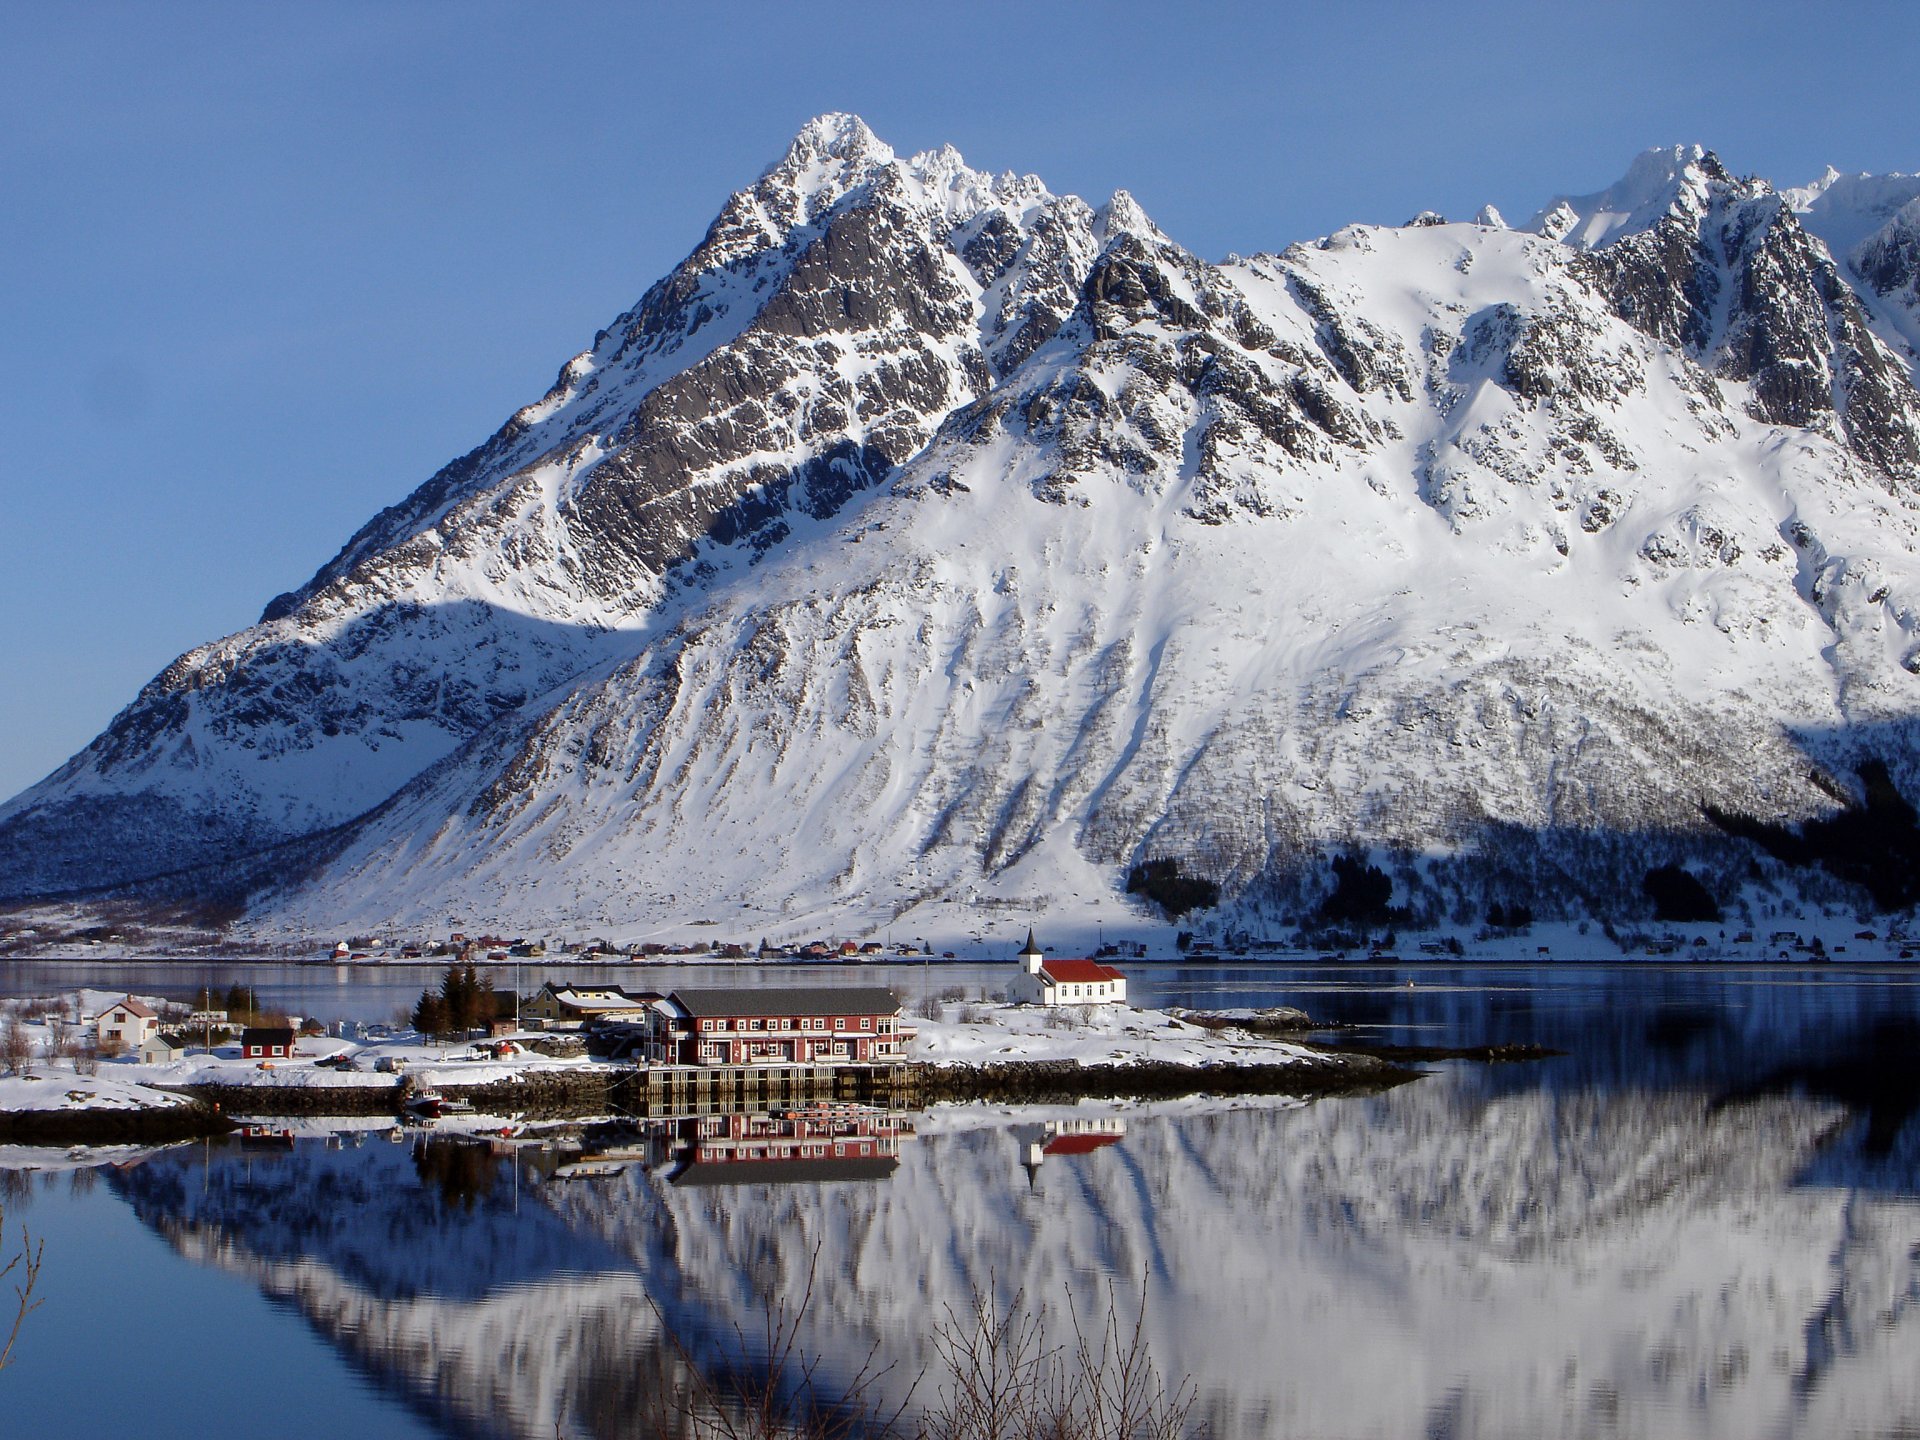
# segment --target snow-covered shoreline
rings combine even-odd
[[[35,1054],[0,1080],[0,1115],[89,1113],[124,1117],[193,1107],[215,1097],[230,1111],[253,1114],[299,1111],[398,1111],[408,1096],[425,1091],[457,1095],[487,1090],[515,1109],[542,1097],[568,1099],[616,1085],[636,1072],[631,1064],[587,1056],[553,1056],[493,1041],[448,1046],[407,1035],[363,1043],[315,1035],[299,1041],[293,1058],[265,1062],[241,1057],[238,1045],[220,1046],[164,1062],[56,1056],[47,1015],[26,1026]],[[1230,1026],[1209,1028],[1161,1011],[1116,1004],[1058,1007],[958,1002],[935,1007],[935,1018],[910,1018],[905,1094],[995,1095],[1034,1085],[1064,1094],[1084,1077],[1105,1090],[1137,1082],[1149,1094],[1212,1077],[1229,1089],[1280,1087],[1288,1074],[1315,1091],[1390,1070],[1362,1057],[1344,1057]],[[81,992],[67,1008],[85,1011],[92,992]]]

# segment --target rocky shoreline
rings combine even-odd
[[[908,1082],[908,1095],[916,1103],[979,1101],[1013,1103],[1099,1099],[1166,1099],[1197,1095],[1283,1095],[1310,1098],[1377,1093],[1418,1077],[1421,1072],[1372,1056],[1274,1064],[1215,1064],[1193,1065],[1153,1062],[1124,1065],[1084,1065],[1069,1061],[1024,1061],[916,1067]]]
[[[236,1122],[213,1104],[197,1102],[185,1105],[171,1105],[134,1109],[53,1109],[0,1112],[0,1143],[42,1146],[107,1145],[161,1145],[225,1134],[236,1128]]]
[[[1163,1062],[1093,1065],[1051,1059],[942,1065],[918,1063],[900,1068],[881,1103],[910,1106],[969,1101],[1013,1103],[1094,1099],[1161,1099],[1197,1095],[1288,1095],[1306,1098],[1375,1093],[1416,1078],[1420,1072],[1378,1055],[1328,1055],[1324,1058],[1273,1064],[1188,1064]],[[416,1091],[402,1078],[390,1086],[198,1085],[178,1088],[190,1104],[127,1110],[48,1110],[0,1113],[0,1142],[47,1145],[130,1143],[162,1144],[229,1132],[244,1121],[271,1117],[400,1116]],[[617,1112],[644,1113],[644,1093],[633,1084],[643,1071],[605,1066],[591,1070],[544,1073],[477,1084],[435,1083],[435,1092],[485,1112],[532,1120],[574,1119]]]

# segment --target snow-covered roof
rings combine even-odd
[[[1044,962],[1039,973],[1054,983],[1103,983],[1125,979],[1123,972],[1089,959],[1052,959]]]
[[[625,1010],[647,1008],[658,996],[629,993],[618,987],[581,987],[562,982],[557,984],[550,982],[542,987],[557,1002],[580,1009]]]

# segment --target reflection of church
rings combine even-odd
[[[1037,1181],[1037,1175],[1046,1158],[1082,1155],[1118,1142],[1126,1133],[1125,1120],[1118,1114],[1060,1119],[1012,1126],[1010,1131],[1019,1147],[1020,1163],[1027,1171],[1031,1188]]]

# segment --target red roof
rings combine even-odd
[[[1125,979],[1121,971],[1088,959],[1049,959],[1042,965],[1042,973],[1057,983],[1100,983]]]
[[[1104,1146],[1116,1143],[1122,1137],[1112,1134],[1075,1134],[1058,1136],[1048,1141],[1043,1148],[1043,1155],[1069,1155],[1089,1153]]]
[[[101,1018],[115,1009],[124,1009],[134,1016],[144,1018],[157,1018],[156,1012],[137,999],[129,995],[100,1013],[95,1019]]]

